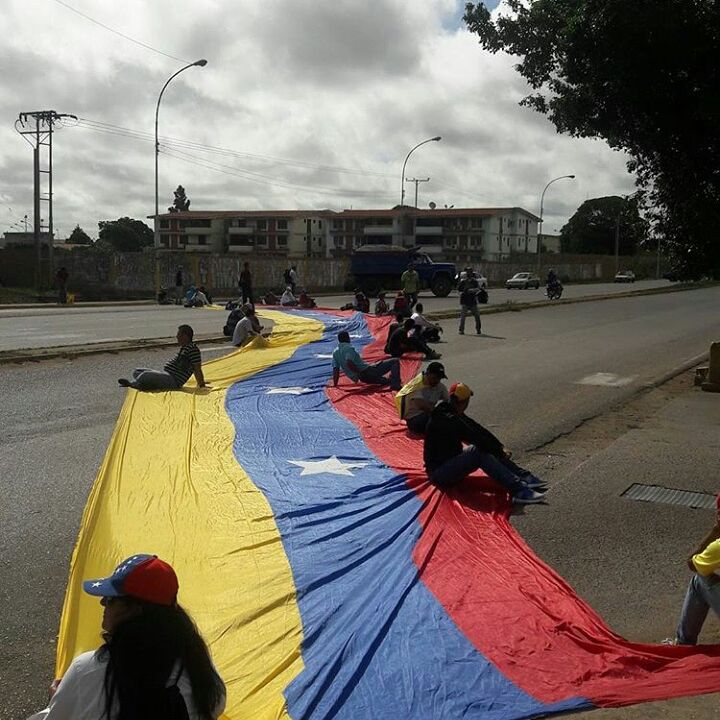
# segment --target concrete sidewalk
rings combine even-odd
[[[556,440],[533,453],[527,463],[551,484],[547,512],[526,513],[512,521],[537,553],[576,589],[614,631],[631,641],[655,643],[673,634],[690,575],[685,560],[715,522],[712,510],[629,500],[621,494],[634,483],[715,494],[720,488],[720,397],[692,386],[693,373],[689,370],[663,386],[650,390],[621,407],[588,422],[569,435]],[[595,713],[599,717],[616,720],[656,718],[665,720],[718,717],[718,695],[707,695]],[[720,643],[720,624],[711,611],[700,641],[707,643]]]

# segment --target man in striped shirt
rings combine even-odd
[[[123,378],[118,380],[119,385],[143,391],[162,390],[171,390],[181,388],[190,378],[194,373],[198,387],[205,387],[206,385],[203,375],[200,350],[193,341],[194,330],[188,325],[180,325],[176,336],[180,349],[178,354],[165,365],[162,371],[143,368],[138,368],[133,371],[133,381]]]

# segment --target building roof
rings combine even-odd
[[[251,218],[302,218],[313,217],[342,219],[385,218],[392,218],[405,216],[449,218],[468,217],[486,217],[517,212],[539,222],[539,217],[520,207],[466,208],[449,208],[423,209],[405,206],[386,209],[345,209],[340,212],[326,209],[320,210],[246,210],[224,211],[182,211],[174,213],[163,213],[158,216],[161,220],[174,219],[228,219]],[[149,219],[154,218],[150,214]]]

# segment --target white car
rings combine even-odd
[[[617,273],[614,278],[614,282],[619,283],[634,283],[636,278],[633,271],[629,270],[625,270]]]
[[[488,281],[486,277],[478,270],[473,270],[474,278],[478,284],[479,287],[483,289],[487,289],[488,285]],[[466,279],[468,273],[464,270],[457,274],[455,280],[457,286],[461,280]]]
[[[511,289],[515,288],[526,289],[533,287],[538,290],[540,286],[540,281],[537,275],[529,272],[521,272],[516,274],[511,278],[505,281],[506,289]]]

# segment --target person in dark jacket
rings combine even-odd
[[[385,348],[385,352],[391,356],[399,358],[406,352],[420,352],[424,354],[426,359],[438,360],[442,355],[434,351],[419,337],[411,337],[410,334],[415,328],[415,322],[409,318],[404,321],[403,325],[398,327],[389,335]]]
[[[460,303],[461,307],[459,329],[459,334],[463,335],[465,330],[465,322],[467,314],[472,314],[475,320],[476,332],[479,336],[482,330],[481,325],[481,319],[478,304],[478,295],[480,291],[479,285],[476,280],[469,278],[460,294]]]
[[[425,432],[424,451],[424,461],[429,480],[440,488],[451,487],[461,482],[474,471],[481,469],[510,493],[513,502],[523,504],[538,503],[544,500],[544,487],[542,481],[511,461],[511,454],[491,432],[465,414],[474,391],[462,383],[455,383],[449,388],[450,400],[438,403],[433,410]]]

